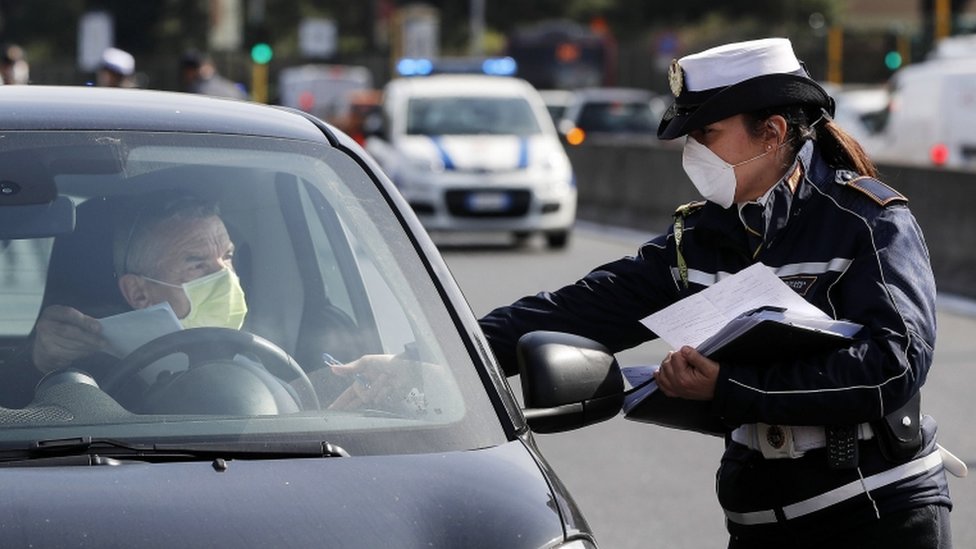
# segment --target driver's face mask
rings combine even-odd
[[[190,312],[180,321],[184,328],[209,327],[220,327],[240,329],[247,312],[247,305],[239,279],[234,271],[225,268],[180,285],[169,283],[143,276],[147,280],[170,287],[182,288],[190,302]]]

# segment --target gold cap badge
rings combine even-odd
[[[676,97],[680,96],[683,86],[683,70],[677,59],[673,59],[669,67],[668,75],[669,83],[672,94]]]

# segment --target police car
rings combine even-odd
[[[577,195],[572,168],[539,92],[523,79],[497,74],[514,71],[514,60],[486,60],[483,64],[486,74],[437,74],[433,62],[407,59],[400,63],[400,75],[384,88],[383,111],[384,124],[380,133],[368,139],[365,147],[393,181],[428,231],[477,232],[510,232],[521,240],[533,234],[543,233],[550,248],[566,247],[575,220]]]

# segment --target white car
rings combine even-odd
[[[477,232],[510,232],[521,240],[536,232],[544,235],[549,248],[565,248],[576,217],[577,192],[571,165],[539,92],[524,80],[503,76],[442,74],[430,76],[396,78],[385,86],[383,104],[384,126],[380,135],[369,138],[365,146],[404,196],[428,231]]]
[[[970,171],[976,170],[976,58],[952,58],[931,60],[906,66],[893,75],[890,84],[890,102],[876,139],[866,144],[866,150],[877,162]]]

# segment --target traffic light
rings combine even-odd
[[[901,67],[903,60],[901,53],[897,51],[889,51],[885,53],[884,61],[885,65],[889,70],[894,71]]]
[[[273,56],[273,50],[269,43],[261,41],[254,44],[251,49],[252,68],[251,87],[252,92],[251,99],[257,102],[267,103],[268,99],[268,64],[271,60]]]
[[[251,52],[251,58],[254,63],[261,65],[265,65],[270,62],[273,56],[273,49],[267,42],[260,42],[253,45]]]
[[[886,68],[891,71],[896,71],[909,61],[910,49],[910,39],[906,32],[902,29],[895,28],[886,32],[884,38],[884,54],[883,61]]]

